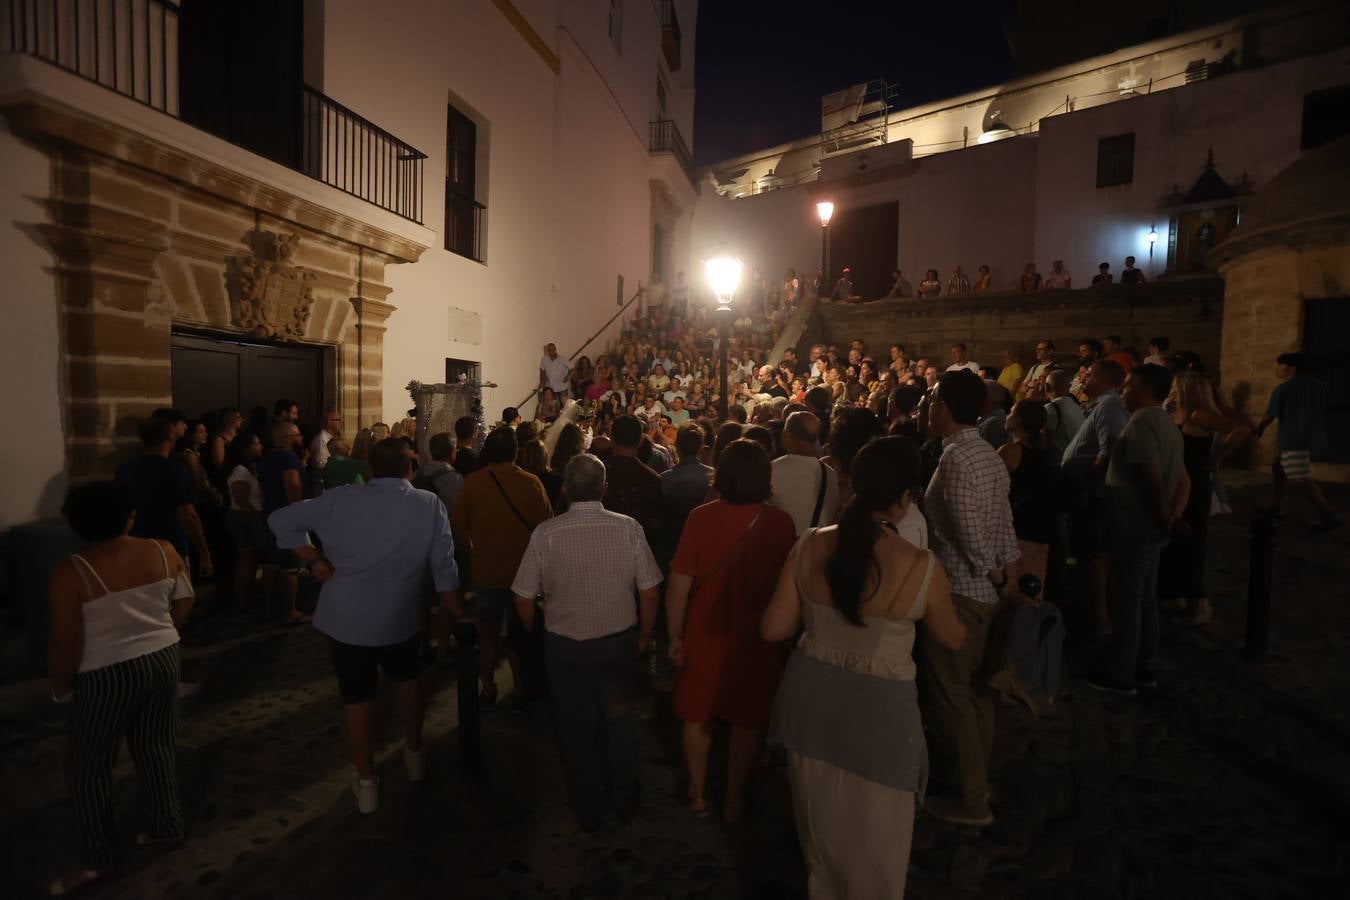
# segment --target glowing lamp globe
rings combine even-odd
[[[834,204],[829,201],[821,201],[816,204],[818,215],[821,223],[823,227],[828,225],[832,217],[834,209]]]
[[[711,259],[706,262],[706,270],[709,284],[717,299],[717,310],[729,310],[732,297],[739,283],[742,271],[742,263],[734,257],[723,256]]]

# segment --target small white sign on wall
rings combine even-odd
[[[482,319],[480,313],[455,307],[449,307],[449,340],[470,345],[482,345]]]

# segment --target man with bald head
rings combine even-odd
[[[781,439],[785,454],[772,462],[772,487],[771,504],[792,515],[798,536],[810,528],[833,524],[837,516],[839,504],[839,484],[834,472],[819,459],[821,448],[820,436],[821,422],[814,413],[798,411],[790,414],[785,421]]]

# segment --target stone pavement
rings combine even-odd
[[[430,777],[414,789],[403,775],[390,697],[381,706],[383,806],[373,817],[357,816],[350,795],[338,704],[322,637],[309,629],[266,628],[207,609],[195,614],[184,655],[206,679],[202,693],[185,702],[180,766],[190,837],[176,850],[126,848],[123,876],[85,895],[112,898],[266,898],[801,897],[804,883],[783,768],[757,770],[747,820],[736,828],[691,818],[679,803],[679,731],[663,696],[643,729],[640,812],[632,823],[585,836],[567,813],[546,705],[514,717],[504,705],[483,720],[484,769],[472,775],[456,763],[454,682],[444,669],[428,673]],[[1319,534],[1293,516],[1281,525],[1271,654],[1263,665],[1239,659],[1245,604],[1247,513],[1267,492],[1255,477],[1233,476],[1235,514],[1212,521],[1212,595],[1219,619],[1201,630],[1165,624],[1160,688],[1135,700],[1105,697],[1070,678],[1068,695],[1040,720],[1013,706],[1001,707],[994,765],[998,822],[978,835],[919,818],[909,896],[1021,898],[1330,898],[1350,895],[1343,831],[1350,794],[1350,678],[1344,664],[1350,645],[1350,533]],[[0,897],[28,897],[73,858],[70,817],[60,766],[65,741],[61,712],[46,701],[44,682],[0,687]],[[125,757],[118,778],[119,809],[128,835],[136,830],[134,787]],[[1086,667],[1101,647],[1070,637],[1068,665]],[[1333,486],[1329,495],[1342,509],[1350,508],[1350,491]]]

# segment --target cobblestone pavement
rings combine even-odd
[[[567,812],[546,705],[514,717],[504,705],[483,720],[483,772],[471,775],[456,763],[454,681],[443,669],[428,673],[430,777],[414,788],[403,775],[391,702],[381,702],[383,808],[362,818],[353,809],[336,697],[324,643],[312,629],[267,628],[205,609],[195,617],[185,654],[206,684],[184,707],[180,764],[190,838],[171,850],[125,847],[123,876],[86,893],[104,898],[266,898],[801,897],[804,881],[783,768],[757,770],[747,820],[736,828],[694,819],[678,804],[679,732],[663,697],[643,730],[640,813],[626,829],[611,823],[592,836],[581,833]],[[978,835],[919,820],[915,838],[910,897],[1077,898],[1329,898],[1350,896],[1343,833],[1350,796],[1350,653],[1350,589],[1347,532],[1321,534],[1292,517],[1280,525],[1272,652],[1262,665],[1241,660],[1247,569],[1247,513],[1267,492],[1255,479],[1234,477],[1234,514],[1213,521],[1211,567],[1216,623],[1198,630],[1165,624],[1160,688],[1135,700],[1105,698],[1070,678],[1068,695],[1040,720],[1018,707],[1001,707],[994,765],[998,822]],[[61,713],[47,701],[43,681],[0,688],[0,898],[32,896],[73,857],[70,815],[60,767],[65,741]],[[136,831],[134,786],[124,757],[116,788],[126,835]],[[1070,638],[1068,666],[1086,666],[1101,649],[1093,641]],[[1350,491],[1333,486],[1329,496],[1342,508],[1350,507]]]

